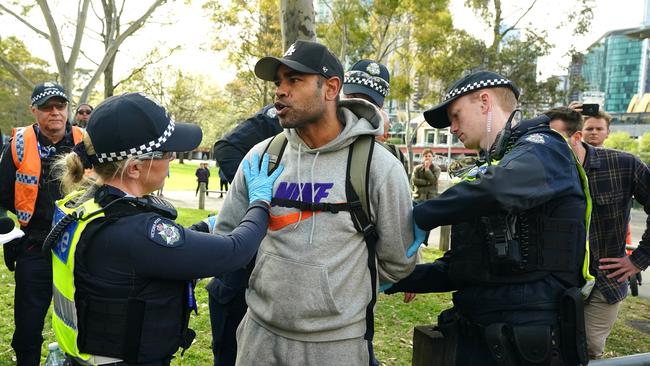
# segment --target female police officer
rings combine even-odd
[[[246,215],[238,227],[229,235],[221,236],[186,230],[174,222],[176,210],[166,202],[148,195],[162,185],[175,151],[190,151],[199,144],[202,134],[198,126],[173,122],[162,107],[140,94],[132,93],[109,98],[99,105],[91,116],[83,141],[62,161],[64,190],[74,189],[87,180],[84,170],[92,168],[97,177],[97,181],[71,193],[58,202],[54,219],[55,225],[45,243],[52,251],[55,302],[52,322],[60,348],[70,357],[72,365],[167,365],[179,347],[188,348],[195,334],[187,327],[190,311],[196,308],[193,291],[193,279],[218,275],[245,266],[253,256],[266,232],[271,188],[279,172],[267,177],[268,156],[264,157],[260,173],[256,156],[250,165],[244,161],[244,172],[248,186],[250,205]]]

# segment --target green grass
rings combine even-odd
[[[375,318],[376,327],[375,344],[376,355],[383,365],[393,365],[406,366],[411,364],[413,326],[418,325],[434,324],[440,311],[451,306],[451,294],[434,294],[418,295],[414,301],[408,304],[403,303],[401,294],[389,296],[383,294],[379,296]],[[643,352],[650,350],[650,334],[641,332],[631,327],[628,323],[633,320],[650,322],[650,301],[629,297],[622,303],[619,318],[607,343],[606,357],[613,357]],[[210,348],[211,337],[210,330],[207,294],[204,287],[208,280],[204,280],[199,283],[196,291],[199,314],[192,317],[190,326],[198,333],[194,344],[185,354],[182,359],[178,353],[171,365],[212,365],[212,356]],[[13,352],[10,345],[13,328],[13,275],[2,265],[0,269],[0,366],[14,365]],[[195,209],[179,209],[179,223],[187,226],[206,217],[208,212]],[[45,355],[47,343],[54,341],[54,335],[52,329],[49,314],[43,334],[46,340],[43,346],[43,355]],[[442,254],[438,251],[426,249],[424,253],[424,261],[431,261]]]
[[[199,165],[196,163],[185,161],[184,164],[179,164],[177,159],[170,163],[170,174],[165,183],[164,190],[173,191],[192,191],[196,189],[197,183],[197,179],[195,175],[195,172]],[[219,179],[218,172],[218,168],[214,167],[209,167],[210,175],[210,183],[213,189],[218,188],[218,183]]]

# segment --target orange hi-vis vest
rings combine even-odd
[[[37,198],[41,169],[41,160],[36,133],[32,125],[13,129],[11,147],[13,161],[17,169],[16,174],[14,194],[14,206],[17,218],[22,227],[27,226],[34,212]],[[73,141],[76,144],[82,141],[83,134],[83,130],[75,126],[72,126]]]

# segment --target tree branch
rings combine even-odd
[[[48,4],[46,0],[36,0],[41,9],[42,14],[45,19],[50,35],[49,40],[55,57],[55,61],[61,77],[65,78],[67,76],[62,74],[66,73],[66,64],[63,53],[61,40],[58,28],[52,16],[52,14]],[[63,81],[64,87],[66,87],[64,79]]]
[[[31,29],[39,35],[48,40],[50,39],[50,35],[34,26],[25,19],[14,12],[5,6],[0,3],[0,10],[3,10],[11,15]]]
[[[95,73],[83,91],[80,100],[86,100],[106,68],[125,39],[132,35],[136,31],[143,26],[146,20],[156,9],[167,0],[156,0],[146,11],[121,34],[116,38],[108,48],[100,64]]]
[[[32,81],[27,78],[24,73],[17,68],[12,62],[8,60],[4,54],[0,53],[0,62],[8,72],[12,75],[22,84],[29,89],[33,89],[35,85]]]
[[[177,46],[169,50],[169,52],[167,55],[161,56],[156,59],[148,59],[144,64],[139,67],[132,70],[128,76],[119,81],[113,85],[113,88],[117,88],[119,85],[128,80],[145,69],[147,67],[151,65],[156,64],[161,61],[171,56],[175,52],[181,48],[178,44]]]
[[[501,38],[505,37],[506,34],[514,29],[515,29],[518,24],[531,10],[534,6],[536,4],[537,0],[533,0],[531,4],[525,12],[516,20],[514,24],[505,30],[501,33]]]

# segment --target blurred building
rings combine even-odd
[[[611,113],[626,113],[630,102],[635,95],[642,95],[650,90],[650,62],[648,62],[650,41],[650,0],[645,0],[644,21],[640,27],[615,30],[606,33],[590,46],[584,54],[573,57],[569,70],[569,79],[575,81],[579,75],[582,83],[581,87],[583,91],[579,93],[572,88],[569,96],[571,100],[581,100],[588,103],[598,103],[607,111]]]

